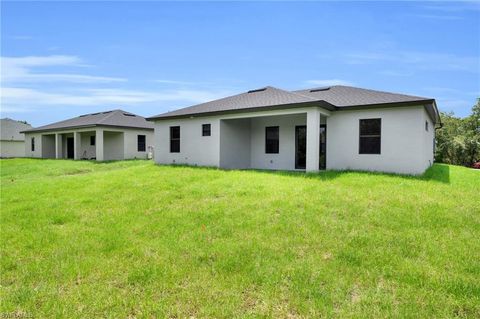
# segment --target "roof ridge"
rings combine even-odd
[[[266,89],[271,88],[269,89],[274,89],[280,91],[290,94],[301,96],[301,97],[309,99],[312,101],[318,101],[318,99],[315,99],[311,97],[305,95],[292,91],[290,91],[283,89],[271,86],[265,86]]]
[[[197,108],[208,103],[210,103],[216,101],[221,101],[225,100],[242,95],[257,93],[265,91],[267,89],[272,89],[282,91],[289,93],[291,92],[284,90],[271,86],[265,86],[255,89],[253,89],[242,92],[224,97],[217,99],[208,101],[193,105],[185,107],[179,109],[192,109]],[[160,114],[166,114],[177,111],[178,110],[172,110],[174,111],[168,111]],[[262,89],[266,89],[258,92],[254,92],[248,93],[251,91],[259,90]]]
[[[372,92],[389,94],[396,95],[400,95],[417,98],[426,99],[432,99],[430,98],[424,97],[422,96],[414,95],[403,93],[392,92],[388,91],[372,89],[360,87],[344,85],[333,85],[329,86],[323,86],[332,88],[337,87],[349,88],[366,91]],[[316,89],[322,87],[313,87],[315,88],[310,88],[299,90],[294,90],[297,91],[308,91]]]
[[[108,115],[107,115],[97,122],[100,124],[100,123],[104,123],[105,119],[106,120],[115,114],[120,113],[118,112],[123,112],[123,111],[119,109],[114,109],[116,110],[102,112],[104,113],[109,112]]]
[[[311,100],[312,101],[321,101],[321,99],[316,99],[306,95],[293,91],[287,91],[290,93],[301,96],[305,98],[307,98]]]
[[[392,92],[380,90],[364,88],[350,86],[340,85],[336,85],[338,86],[364,90],[366,91],[383,93],[399,95],[403,95],[406,96],[419,98],[426,99],[430,99],[430,98],[414,95],[403,93]]]

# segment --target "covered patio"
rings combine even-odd
[[[311,108],[249,113],[228,117],[220,119],[220,167],[231,169],[244,169],[248,168],[259,169],[317,171],[326,167],[326,134],[328,111],[318,107]]]
[[[83,130],[58,132],[49,134],[42,134],[42,157],[46,158],[67,159],[82,159],[102,161],[107,160],[119,160],[123,159],[124,149],[124,133],[120,131],[98,129],[93,130]]]

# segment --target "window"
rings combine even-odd
[[[33,136],[31,139],[31,151],[35,151],[35,139]]]
[[[425,130],[428,131],[429,131],[429,128],[428,121],[425,121]]]
[[[180,126],[172,126],[174,127],[170,127],[170,152],[173,153],[180,153]]]
[[[97,136],[94,135],[90,136],[90,144],[91,146],[95,146],[95,143],[96,137]]]
[[[279,152],[279,129],[278,125],[273,127],[266,127],[265,142],[265,153],[270,154],[278,154]]]
[[[211,136],[211,124],[202,124],[202,136]]]
[[[381,154],[381,119],[360,119],[359,125],[360,127],[359,150],[359,154]]]
[[[138,135],[137,138],[137,151],[140,152],[145,152],[146,150],[146,136],[144,135]]]

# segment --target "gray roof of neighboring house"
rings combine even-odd
[[[25,139],[24,134],[19,132],[33,128],[30,124],[26,124],[22,122],[7,118],[3,118],[5,119],[0,119],[0,140],[7,141],[24,141]]]
[[[426,109],[436,121],[438,116],[434,99],[409,95],[385,92],[346,86],[335,86],[293,91],[288,91],[268,86],[267,87],[212,101],[153,116],[148,118],[149,120],[186,117],[201,114],[238,111],[243,110],[251,110],[276,107],[281,108],[288,105],[289,107],[314,105],[321,106],[331,111],[349,108],[382,105],[394,106],[407,105],[414,103],[427,104],[432,106]]]
[[[26,133],[44,131],[56,131],[66,129],[71,129],[88,127],[101,126],[123,127],[128,128],[153,129],[153,125],[151,122],[147,122],[144,117],[128,112],[121,110],[113,110],[109,111],[81,115],[77,117],[39,127],[25,131]]]

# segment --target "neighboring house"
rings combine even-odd
[[[346,170],[364,170],[411,174],[422,174],[433,162],[435,128],[441,124],[435,99],[342,86],[327,87],[295,91],[287,91],[271,87],[267,87],[158,115],[146,119],[155,122],[155,162],[165,164],[178,163],[226,168],[240,168],[317,171],[321,169]]]
[[[32,126],[23,122],[18,121],[7,118],[3,118],[5,119],[0,119],[0,157],[4,158],[15,157],[25,157],[25,137],[23,133],[19,133],[22,131],[27,130],[32,128]]]
[[[115,160],[139,158],[147,159],[147,152],[153,145],[153,124],[146,121],[144,117],[120,110],[108,111],[82,115],[77,117],[25,131],[25,153],[27,157],[50,158],[95,159],[99,161],[106,160]]]

